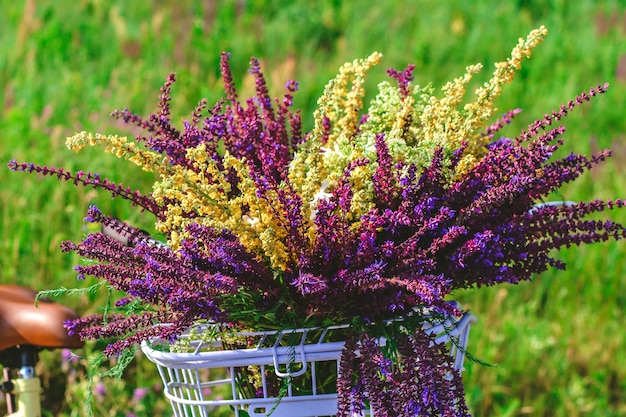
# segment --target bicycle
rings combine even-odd
[[[0,363],[3,367],[4,380],[1,385],[6,397],[8,417],[41,417],[41,382],[35,371],[39,351],[44,349],[79,348],[83,347],[83,342],[75,336],[69,336],[63,326],[65,321],[78,318],[77,314],[68,307],[44,300],[35,305],[37,292],[27,288],[15,285],[0,285]]]

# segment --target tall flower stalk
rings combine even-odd
[[[476,90],[471,102],[463,103],[469,81],[482,67],[470,65],[464,75],[445,85],[440,99],[432,88],[414,85],[413,66],[388,72],[392,81],[384,81],[367,109],[363,105],[365,75],[383,58],[379,53],[344,65],[319,100],[312,132],[303,133],[300,113],[291,107],[299,84],[288,80],[283,97],[272,99],[258,61],[252,58],[249,69],[255,80],[256,95],[241,101],[225,53],[220,59],[226,97],[209,109],[203,99],[180,130],[171,124],[169,103],[175,76],[171,74],[162,88],[157,112],[146,119],[124,110],[112,115],[146,131],[133,142],[119,136],[79,133],[66,141],[72,151],[96,145],[159,176],[150,193],[135,192],[92,174],[11,161],[10,169],[55,176],[64,181],[105,190],[154,215],[156,229],[167,237],[167,245],[160,242],[90,206],[85,221],[99,223],[113,233],[92,232],[81,243],[64,242],[63,248],[91,261],[76,267],[79,277],[95,276],[125,294],[117,306],[133,305],[124,312],[86,317],[67,324],[69,331],[86,339],[112,338],[104,353],[114,355],[155,336],[174,339],[200,319],[254,329],[351,324],[340,366],[338,416],[349,416],[365,407],[365,397],[380,415],[469,415],[464,398],[462,381],[446,349],[421,328],[428,317],[463,313],[446,298],[456,289],[523,281],[550,268],[565,268],[553,249],[625,237],[624,226],[610,221],[591,220],[591,214],[624,206],[623,200],[582,202],[563,205],[541,205],[553,192],[609,156],[610,152],[554,158],[555,152],[563,146],[565,129],[557,123],[580,105],[606,92],[608,85],[594,87],[526,128],[517,138],[497,138],[500,129],[520,111],[514,109],[493,122],[495,100],[524,60],[547,34],[543,26],[519,41],[508,60],[496,64],[492,78]],[[392,342],[383,347],[378,344],[382,335]]]

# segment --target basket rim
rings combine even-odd
[[[141,349],[148,359],[157,364],[169,368],[190,369],[206,367],[240,366],[251,365],[267,365],[273,363],[284,363],[295,360],[299,362],[333,360],[337,359],[341,356],[345,343],[344,341],[329,342],[324,340],[328,331],[347,328],[351,325],[345,324],[325,327],[317,327],[279,330],[234,332],[235,334],[246,337],[251,336],[260,338],[256,347],[236,349],[219,349],[219,337],[214,343],[218,349],[207,351],[202,349],[210,346],[207,342],[198,341],[193,351],[185,352],[172,352],[160,350],[156,346],[169,345],[169,341],[157,338],[141,342]],[[448,317],[435,323],[424,322],[424,328],[428,333],[441,334],[435,339],[435,343],[444,343],[461,334],[467,326],[476,322],[476,317],[469,312],[465,312],[460,318]],[[290,346],[283,346],[279,345],[282,335],[300,333],[300,342]],[[306,340],[307,333],[322,330],[322,334],[314,342]],[[274,345],[264,345],[267,336],[279,335]],[[184,333],[181,338],[188,337]]]

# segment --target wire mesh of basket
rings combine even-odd
[[[169,341],[157,340],[142,343],[142,351],[157,367],[164,384],[164,393],[171,403],[175,417],[203,417],[224,416],[247,417],[314,417],[333,416],[337,409],[336,380],[343,346],[342,333],[348,326],[333,326],[329,327],[258,332],[241,332],[217,339],[197,337],[213,329],[206,327],[193,330],[180,337],[185,351],[171,351]],[[447,343],[454,358],[456,370],[462,371],[470,327],[476,320],[469,312],[460,317],[448,317],[423,323],[425,330],[436,336],[435,343]],[[365,415],[374,417],[374,412],[370,410]]]

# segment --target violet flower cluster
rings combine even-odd
[[[354,325],[347,338],[338,381],[339,416],[349,416],[365,407],[365,397],[380,416],[469,416],[460,375],[454,368],[446,346],[437,345],[414,317],[417,311],[446,315],[462,314],[446,297],[456,289],[524,281],[550,268],[565,268],[553,249],[625,237],[623,225],[589,218],[596,213],[625,206],[622,200],[543,205],[552,193],[610,155],[606,150],[591,156],[572,154],[561,159],[553,156],[563,144],[564,128],[557,123],[580,105],[606,91],[607,85],[595,87],[534,123],[514,139],[495,138],[500,128],[519,112],[514,110],[492,125],[483,126],[478,138],[492,141],[484,146],[465,140],[451,147],[437,145],[428,150],[414,128],[424,121],[408,101],[414,91],[412,69],[388,72],[398,85],[394,101],[399,116],[387,128],[375,133],[369,115],[359,115],[358,122],[333,118],[321,111],[314,131],[303,134],[299,112],[291,109],[297,83],[289,81],[284,97],[272,100],[257,59],[251,61],[251,73],[256,81],[256,96],[241,102],[224,53],[221,63],[226,97],[209,110],[202,100],[181,132],[171,124],[169,102],[174,76],[170,75],[162,90],[158,112],[145,119],[124,110],[112,115],[146,130],[147,135],[135,138],[141,149],[117,137],[76,135],[74,142],[106,143],[116,153],[162,176],[151,193],[135,192],[90,173],[76,172],[13,161],[8,164],[12,170],[52,175],[74,184],[103,189],[156,216],[157,228],[168,236],[168,245],[156,242],[139,230],[106,215],[92,205],[85,220],[98,223],[115,233],[93,232],[80,243],[65,242],[62,248],[92,261],[76,267],[80,279],[92,275],[124,293],[117,312],[82,318],[67,324],[68,331],[85,339],[111,339],[105,353],[113,355],[145,340],[160,337],[172,340],[198,321],[206,320],[248,328],[295,327],[350,323]],[[325,165],[324,158],[334,151],[325,148],[339,127],[353,139],[371,133],[372,153],[354,154],[339,169]],[[394,333],[392,357],[378,343],[380,327],[374,325],[388,319],[413,317]],[[428,151],[427,164],[397,157],[399,141]]]

